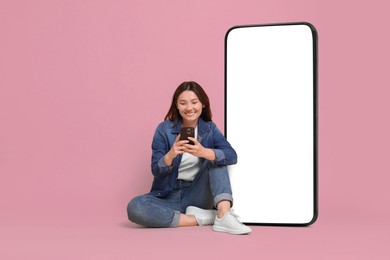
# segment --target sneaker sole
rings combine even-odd
[[[242,235],[251,233],[251,231],[247,231],[233,230],[226,228],[217,226],[213,226],[213,230],[217,232],[221,232],[237,235]]]

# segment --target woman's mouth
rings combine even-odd
[[[188,112],[184,113],[187,114],[185,115],[190,117],[196,114],[195,113],[195,112]]]

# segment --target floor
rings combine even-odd
[[[0,259],[95,259],[202,259],[355,259],[390,259],[390,223],[385,219],[368,220],[363,218],[348,219],[324,218],[320,217],[316,223],[309,227],[286,227],[252,226],[254,232],[249,235],[239,236],[213,232],[210,226],[172,229],[148,229],[140,227],[128,222],[122,218],[86,219],[66,221],[60,219],[51,221],[9,221],[0,225]]]

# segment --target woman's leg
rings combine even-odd
[[[144,195],[138,196],[132,199],[129,203],[127,209],[128,216],[129,220],[137,224],[148,227],[175,227],[179,226],[180,218],[180,204],[175,201],[174,194],[169,199],[165,199],[159,198],[149,195]]]
[[[221,218],[227,213],[231,210],[231,202],[227,200],[222,200],[224,201],[220,201],[217,205],[218,212],[217,215],[220,219]]]
[[[205,167],[199,174],[189,189],[187,194],[182,201],[182,205],[195,206],[208,209],[210,204],[215,206],[218,210],[217,217],[208,210],[198,213],[195,217],[207,220],[206,225],[213,224],[213,231],[225,232],[233,234],[247,234],[251,232],[251,229],[240,222],[237,215],[230,211],[233,203],[232,191],[229,178],[228,171],[226,166],[220,166],[218,167]],[[198,206],[199,205],[206,205],[206,207]]]
[[[228,172],[226,166],[214,167],[209,167],[207,160],[201,167],[200,171],[198,175],[192,183],[190,187],[184,192],[182,200],[182,210],[189,206],[194,206],[205,209],[210,209],[214,206],[222,211],[228,211],[232,205],[233,198],[232,193]]]
[[[226,213],[230,211],[233,203],[232,191],[227,166],[221,166],[209,168],[210,187],[213,194],[214,200],[214,204],[218,211],[218,217],[223,217]]]
[[[181,227],[197,226],[198,224],[195,218],[196,217],[192,215],[180,214],[180,217],[178,226]]]
[[[230,233],[231,234],[247,234],[251,232],[251,229],[240,222],[238,216],[231,211],[231,207],[233,206],[233,201],[231,187],[227,167],[225,166],[223,167],[210,168],[210,174],[209,172],[210,182],[210,186],[212,191],[214,195],[214,202],[218,210],[217,216],[214,223],[213,228],[214,231]]]
[[[229,211],[233,200],[231,190],[229,177],[226,166],[218,167],[208,167],[208,162],[205,162],[198,175],[191,185],[185,187],[181,187],[179,192],[172,193],[169,197],[164,199],[148,195],[143,195],[136,197],[129,202],[127,210],[129,220],[135,223],[148,227],[167,227],[190,226],[194,226],[198,224],[194,216],[183,214],[188,206],[194,206],[205,209],[210,209],[214,206],[218,208],[219,213],[223,213]]]
[[[175,227],[194,226],[198,225],[198,224],[194,216],[182,214],[180,211],[185,212],[181,210],[179,199],[179,194],[174,192],[167,198],[160,198],[149,195],[144,195],[138,196],[131,200],[128,205],[127,210],[129,220],[140,225],[148,227]]]

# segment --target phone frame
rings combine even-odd
[[[195,128],[193,127],[181,127],[180,132],[180,139],[178,140],[188,140],[189,142],[188,144],[194,145],[195,143],[187,138],[190,137],[195,138]],[[191,129],[193,136],[192,135],[188,135],[188,133],[187,133],[189,129]],[[187,131],[183,131],[184,128]],[[186,138],[183,138],[184,137]]]
[[[240,28],[257,27],[280,26],[305,25],[311,28],[313,44],[313,197],[313,217],[309,222],[305,223],[263,223],[243,222],[246,224],[264,226],[309,226],[316,222],[318,218],[318,34],[316,28],[311,23],[305,22],[294,22],[290,23],[277,23],[261,24],[241,25],[235,26],[230,28],[225,35],[224,46],[224,88],[225,92],[224,99],[225,106],[224,107],[224,134],[227,139],[228,137],[227,101],[228,92],[227,85],[227,47],[229,34],[232,30]]]

